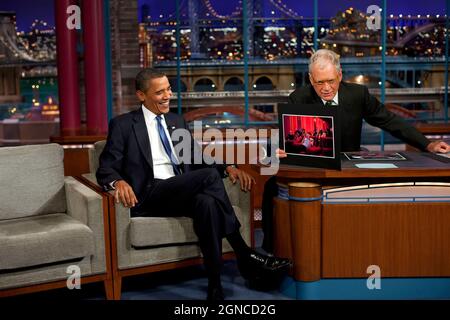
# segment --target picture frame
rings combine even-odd
[[[341,135],[340,131],[339,106],[326,107],[319,104],[305,104],[301,105],[283,104],[278,104],[278,117],[280,132],[280,149],[286,150],[288,157],[280,159],[280,163],[292,165],[333,169],[340,170],[341,166],[341,143],[340,139]]]

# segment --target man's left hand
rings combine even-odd
[[[256,183],[255,179],[250,175],[244,171],[241,170],[237,168],[231,166],[227,166],[226,169],[230,179],[233,183],[234,184],[238,180],[240,181],[241,189],[242,190],[246,192],[251,190],[252,185]]]
[[[430,143],[429,143],[426,149],[427,149],[427,151],[434,153],[446,153],[450,152],[450,145],[449,145],[443,141],[435,141]]]

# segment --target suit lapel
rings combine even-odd
[[[177,117],[173,114],[172,113],[168,113],[164,115],[167,127],[170,137],[169,137],[171,141],[175,151],[175,155],[179,156],[177,153],[176,147],[180,142],[181,144],[183,140],[175,142],[172,138],[173,131],[180,128],[184,128],[183,127],[180,122],[181,121],[177,121]],[[187,172],[190,171],[189,165],[184,164],[183,160],[179,158],[180,161],[183,166],[182,169],[183,172]],[[181,155],[183,154],[182,152]]]
[[[338,93],[339,93],[338,98],[338,106],[339,121],[341,129],[341,148],[345,144],[344,139],[345,131],[349,131],[351,127],[353,127],[351,118],[354,113],[351,109],[353,107],[349,103],[351,100],[351,92],[349,92],[348,88],[345,83],[341,83]]]
[[[345,83],[341,83],[341,85],[339,89],[339,98],[338,96],[339,102],[339,111],[341,124],[343,128],[349,128],[346,126],[352,127],[353,125],[352,126],[353,121],[349,120],[355,115],[354,105],[352,105],[352,94],[348,87]]]
[[[339,90],[338,101],[339,99],[338,104],[342,109],[346,109],[349,107],[347,102],[348,102],[348,91],[346,87],[345,83],[341,83]]]
[[[168,113],[164,115],[165,119],[169,135],[170,135],[169,137],[171,141],[174,148],[181,141],[174,142],[172,138],[173,131],[177,129],[179,126],[179,124],[177,122],[175,117],[170,113]]]
[[[311,95],[312,99],[312,103],[314,104],[318,104],[323,105],[323,103],[321,99],[317,94],[311,84],[310,89],[312,94]]]
[[[135,113],[133,120],[134,120],[133,129],[139,146],[144,157],[150,166],[153,167],[152,157],[149,138],[148,134],[148,130],[145,123],[145,119],[143,113],[142,108],[139,108]]]
[[[171,140],[173,145],[172,134],[173,132],[176,128],[176,124],[173,117],[169,115],[171,114],[169,113],[168,113],[164,115],[165,120],[170,137],[169,137]]]

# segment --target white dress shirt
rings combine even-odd
[[[338,102],[338,91],[332,100],[332,105],[336,105],[340,104]],[[324,105],[325,105],[327,101],[321,98],[322,101]]]
[[[159,135],[158,124],[156,119],[157,115],[152,112],[142,105],[142,108],[149,138],[150,142],[151,152],[152,156],[154,177],[156,179],[167,179],[175,175],[173,169],[170,159],[165,150]],[[172,143],[167,127],[165,120],[164,115],[161,115],[162,118],[161,123],[168,138],[173,155],[176,157]]]

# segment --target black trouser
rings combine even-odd
[[[273,253],[273,199],[277,196],[278,192],[278,186],[276,183],[276,178],[277,177],[273,176],[267,180],[264,186],[263,198],[262,203],[262,227],[264,235],[262,247],[265,251],[269,253]]]
[[[140,212],[138,216],[147,216],[164,217],[183,216],[192,217],[194,230],[199,240],[199,245],[203,253],[205,265],[209,274],[219,273],[222,265],[222,238],[235,232],[239,231],[240,224],[235,214],[227,194],[219,172],[213,168],[207,168],[188,172],[165,180],[157,180],[144,201],[135,208]]]

